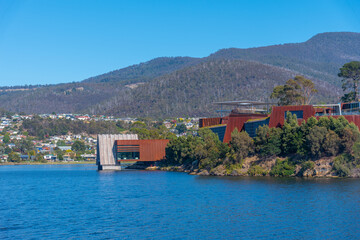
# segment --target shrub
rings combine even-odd
[[[275,164],[271,170],[270,172],[270,176],[274,176],[285,177],[291,176],[295,171],[295,166],[291,164],[290,164],[288,160],[283,160],[277,159]]]
[[[289,112],[287,112],[286,118],[283,126],[281,135],[282,149],[282,153],[285,155],[293,154],[298,152],[302,147],[303,143],[303,136],[300,127],[299,127],[296,115]]]
[[[305,161],[307,162],[303,162],[301,165],[301,168],[299,172],[299,175],[302,176],[305,171],[309,170],[313,170],[315,167],[315,163],[312,161]]]
[[[323,144],[323,148],[326,155],[331,156],[335,156],[337,155],[339,151],[340,139],[338,135],[333,131],[329,130],[325,137]]]
[[[354,144],[359,138],[359,132],[358,130],[351,127],[347,127],[343,129],[341,133],[341,142],[342,148],[345,153],[347,153],[351,154],[353,149],[352,149]]]
[[[252,138],[245,131],[239,132],[237,128],[235,128],[233,132],[231,134],[231,138],[230,145],[232,153],[232,157],[230,158],[234,164],[236,163],[240,163],[242,159],[246,158],[248,156],[254,152],[254,142]]]
[[[266,172],[261,166],[257,165],[253,165],[249,168],[248,173],[251,176],[257,176],[264,175],[262,176],[266,175]]]
[[[316,127],[311,128],[307,137],[306,138],[308,147],[310,150],[311,155],[315,157],[321,157],[321,155],[323,151],[323,145],[327,132],[328,132],[326,128],[322,127],[314,126]]]
[[[269,126],[265,125],[266,126],[261,126],[257,129],[256,133],[256,137],[254,139],[256,152],[262,157],[275,156],[279,155],[281,152],[281,137],[282,129],[280,128],[269,128]]]
[[[348,165],[344,156],[342,155],[337,157],[336,157],[334,161],[333,166],[332,168],[335,174],[340,177],[345,177],[350,175],[350,169]]]

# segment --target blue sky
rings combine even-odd
[[[360,12],[360,1],[332,0],[321,1],[293,0],[245,0],[190,1],[184,0],[175,1],[97,0],[29,0],[25,1],[9,0],[0,0],[0,86],[10,86],[28,84],[51,84],[76,81],[162,56],[181,56],[204,57],[222,48],[236,47],[244,48],[294,42],[303,42],[320,32],[345,31],[360,32],[360,18],[356,14]]]

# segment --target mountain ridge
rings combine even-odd
[[[215,101],[244,99],[257,100],[268,97],[273,87],[283,83],[290,78],[296,75],[302,75],[313,80],[322,95],[318,97],[316,101],[329,102],[338,101],[341,93],[340,84],[340,79],[337,75],[339,69],[344,63],[354,60],[360,60],[360,33],[340,32],[317,34],[305,42],[274,45],[262,47],[243,49],[235,48],[221,49],[203,58],[181,57],[161,57],[89,78],[79,82],[42,86],[38,86],[28,91],[0,91],[0,107],[10,111],[32,113],[71,112],[125,116],[156,116],[154,117],[189,115],[210,115],[214,108],[208,102]],[[225,89],[223,85],[232,86],[240,91],[238,95],[232,90]],[[241,83],[244,89],[248,88],[248,92],[242,91],[237,85]],[[255,87],[262,95],[251,94]],[[200,84],[204,88],[197,88],[196,84]],[[166,85],[169,89],[162,87]],[[216,92],[220,94],[214,96]]]

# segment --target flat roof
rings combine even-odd
[[[313,107],[329,107],[338,106],[342,105],[339,103],[337,104],[321,104],[313,105]]]
[[[214,102],[214,104],[219,105],[223,105],[240,106],[257,105],[268,105],[272,104],[276,105],[277,103],[272,102],[268,102],[252,101],[244,100],[240,100],[238,101],[230,101],[218,102]]]

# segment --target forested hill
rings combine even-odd
[[[208,57],[211,59],[239,59],[256,61],[282,67],[306,74],[314,78],[317,78],[340,86],[337,74],[342,65],[350,61],[360,61],[360,33],[340,32],[336,33],[324,33],[316,35],[307,41],[302,43],[296,43],[270,46],[264,47],[244,49],[232,48],[220,50]]]
[[[315,36],[305,42],[246,49],[231,48],[220,50],[205,58],[177,57],[163,57],[93,77],[80,82],[45,86],[10,88],[0,88],[0,108],[16,112],[36,113],[65,112],[100,114],[108,114],[122,116],[153,116],[157,117],[170,116],[199,116],[214,115],[212,101],[248,99],[249,100],[266,100],[274,86],[281,84],[295,75],[304,75],[314,81],[320,91],[315,101],[330,102],[338,102],[341,93],[340,80],[337,76],[339,69],[344,63],[360,59],[360,33],[323,33]]]
[[[214,115],[216,109],[212,102],[238,99],[259,100],[266,101],[275,85],[282,83],[298,74],[298,73],[281,68],[254,62],[238,60],[214,60],[195,65],[158,78],[145,85],[140,86],[127,95],[120,95],[113,98],[109,101],[91,108],[91,113],[101,112],[123,116],[128,115],[135,116],[139,115],[144,116],[205,116]],[[323,81],[315,80],[319,93],[316,101],[327,101],[330,99],[335,99],[339,93],[337,88]]]
[[[189,66],[196,64],[200,59],[196,58],[186,57],[159,57],[161,58],[156,58],[147,62],[134,65],[121,69],[117,70],[84,80],[84,82],[108,82],[123,81],[129,83],[146,82],[154,78],[180,69]]]

